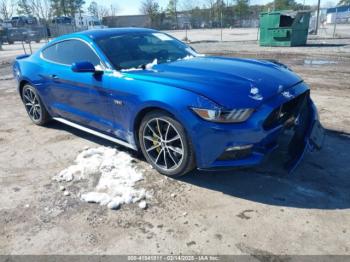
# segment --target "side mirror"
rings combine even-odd
[[[72,64],[71,69],[73,72],[84,73],[95,73],[96,71],[96,70],[93,64],[85,61],[86,62],[77,62]]]

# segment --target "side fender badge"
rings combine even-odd
[[[122,106],[124,104],[123,101],[114,99],[114,103],[115,105]]]

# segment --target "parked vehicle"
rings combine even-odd
[[[99,29],[108,28],[104,26],[103,26],[101,22],[97,17],[80,14],[77,14],[75,18],[76,27],[78,28],[93,29]]]
[[[25,41],[27,36],[27,29],[23,28],[10,28],[6,30],[5,41],[9,43],[7,44],[12,44],[17,41]]]
[[[0,22],[0,26],[3,28],[12,28],[13,27],[11,21],[10,20],[7,20]]]
[[[22,27],[28,25],[38,25],[38,21],[35,17],[31,16],[16,16],[11,18],[11,23],[13,27]]]
[[[3,40],[9,44],[12,44],[17,41],[21,41],[28,43],[34,41],[38,43],[40,42],[41,38],[41,36],[39,32],[25,28],[8,28],[5,32],[5,34]]]
[[[39,32],[40,31],[32,30],[28,30],[27,33],[27,37],[25,41],[27,42],[31,42],[33,41],[37,43],[39,43],[40,42],[42,38]]]
[[[72,25],[74,21],[71,17],[63,16],[59,16],[61,17],[56,17],[52,19],[52,24],[70,25]]]
[[[185,44],[164,33],[148,29],[124,28],[86,31],[60,37],[52,41],[32,55],[18,56],[13,66],[13,71],[18,83],[18,90],[30,118],[36,125],[45,125],[52,119],[101,137],[135,150],[141,150],[149,163],[162,174],[173,176],[183,175],[196,167],[203,169],[240,166],[249,166],[259,164],[267,154],[278,146],[278,139],[288,128],[293,134],[289,147],[288,170],[293,170],[308,149],[321,149],[323,137],[323,130],[319,122],[316,108],[310,97],[309,88],[302,79],[285,66],[277,62],[261,60],[202,56]]]

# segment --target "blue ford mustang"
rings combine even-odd
[[[240,166],[247,166],[259,164],[267,154],[278,146],[278,138],[287,129],[292,130],[293,134],[288,150],[289,156],[286,166],[290,171],[294,168],[308,149],[320,149],[322,141],[323,132],[318,120],[317,111],[309,95],[309,89],[302,79],[285,66],[273,61],[203,56],[197,53],[190,47],[168,35],[158,31],[147,29],[125,28],[86,31],[63,36],[51,41],[32,55],[24,55],[17,57],[12,70],[18,82],[19,93],[30,118],[35,124],[44,125],[53,119],[136,150],[141,150],[149,163],[162,174],[173,176],[182,175],[197,167],[203,169]]]

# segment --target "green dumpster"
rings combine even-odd
[[[297,12],[291,11],[274,11],[272,12],[264,12],[260,14],[260,46],[299,46],[306,45],[307,39],[310,16],[310,11],[301,11]]]

